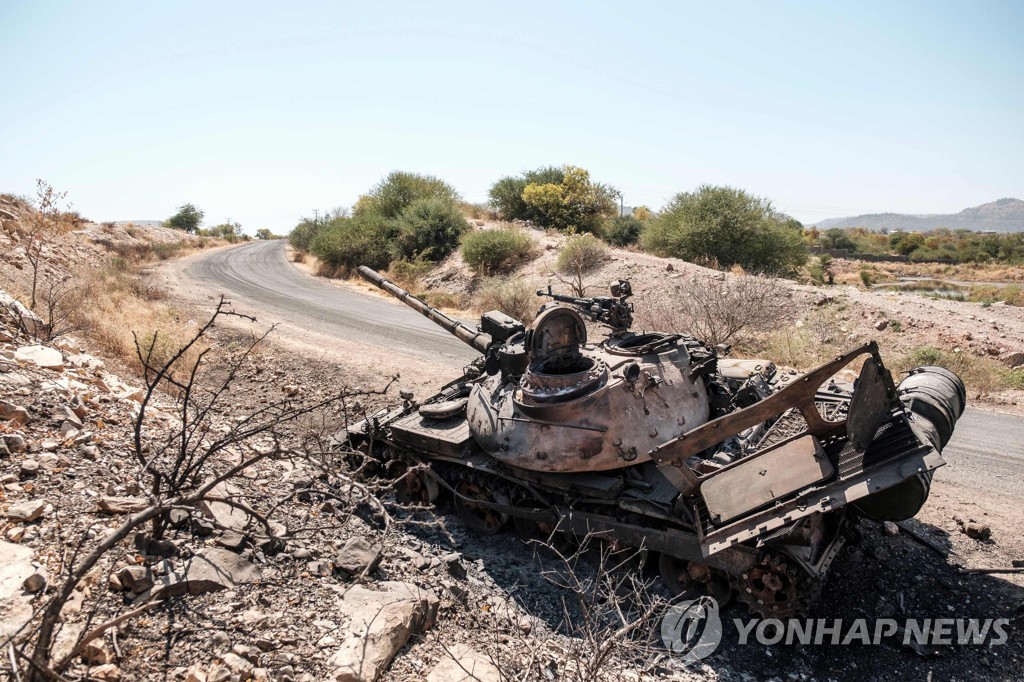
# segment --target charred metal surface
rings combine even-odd
[[[632,332],[632,289],[627,281],[612,282],[611,296],[580,298],[539,291],[550,299],[530,326],[497,311],[486,312],[476,330],[435,310],[366,267],[359,273],[482,353],[480,358],[436,395],[379,414],[347,431],[351,442],[392,471],[407,471],[415,463],[424,473],[404,487],[413,499],[430,501],[447,495],[469,527],[485,534],[496,533],[511,518],[524,538],[588,536],[660,555],[659,569],[674,592],[704,590],[722,600],[734,593],[760,615],[804,612],[860,516],[900,520],[915,515],[927,498],[932,472],[944,463],[940,454],[964,408],[966,394],[958,377],[942,368],[919,368],[896,387],[873,341],[857,347],[805,374],[780,373],[772,361],[724,359],[722,351],[684,333]],[[837,373],[866,355],[853,388],[836,382]],[[588,338],[585,318],[609,327],[609,334],[598,342]]]

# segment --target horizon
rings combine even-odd
[[[735,3],[723,8],[693,4],[475,6],[449,2],[426,6],[401,2],[369,7],[177,4],[172,8],[109,3],[98,7],[48,2],[0,6],[0,60],[19,66],[9,74],[10,102],[0,112],[6,135],[0,191],[33,196],[36,177],[67,193],[74,208],[93,221],[164,220],[189,202],[205,210],[207,226],[237,220],[249,234],[260,228],[286,234],[303,215],[351,204],[392,169],[426,173],[450,182],[469,202],[481,202],[496,179],[543,165],[577,164],[623,192],[625,205],[659,209],[670,197],[703,184],[729,184],[763,197],[805,224],[874,213],[948,214],[1024,193],[1024,131],[1018,122],[1024,99],[1024,47],[1013,33],[1024,17],[1024,6],[1005,1],[972,8],[949,2],[859,6]]]

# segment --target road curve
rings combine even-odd
[[[476,352],[412,310],[399,303],[334,286],[302,273],[287,261],[284,240],[254,242],[238,247],[205,253],[192,258],[184,274],[211,292],[222,293],[260,312],[262,321],[285,322],[297,329],[417,356],[434,363],[458,369],[477,356]],[[1024,418],[968,407],[943,455],[949,464],[940,473],[941,477],[968,488],[991,493],[1019,496],[1024,468]]]
[[[287,323],[298,330],[402,352],[453,367],[462,367],[479,354],[411,309],[397,302],[366,295],[335,286],[304,274],[287,261],[284,240],[255,241],[242,246],[210,252],[193,258],[183,271],[186,276],[209,291],[223,294],[261,312],[261,321]]]

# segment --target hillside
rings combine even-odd
[[[1011,232],[1024,231],[1024,201],[1014,198],[1003,198],[996,201],[965,209],[955,214],[939,214],[917,215],[890,213],[867,214],[858,216],[830,219],[819,222],[816,226],[820,229],[855,227],[862,227],[875,230],[882,229],[910,231],[923,231],[943,227],[953,229],[968,229],[978,231],[991,230],[1001,232]]]

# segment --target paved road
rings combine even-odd
[[[262,312],[262,318],[269,322],[285,323],[297,329],[364,344],[388,347],[459,369],[478,356],[476,352],[413,310],[399,303],[341,288],[303,274],[287,260],[284,240],[254,242],[238,247],[214,251],[193,259],[184,271],[188,277],[211,291],[222,293]]]
[[[299,330],[312,331],[335,338],[389,348],[452,367],[461,367],[476,356],[475,352],[412,310],[398,303],[331,285],[303,274],[287,261],[284,241],[253,242],[243,246],[206,253],[194,258],[185,271],[188,277],[204,284],[209,291],[222,292],[261,311],[264,320],[288,324]],[[988,493],[1020,495],[1024,471],[1024,418],[968,407],[944,453],[949,465],[941,473],[942,479]]]

